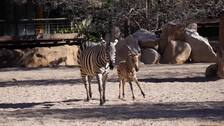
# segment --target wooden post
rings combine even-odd
[[[219,48],[217,54],[217,60],[218,68],[217,73],[218,77],[224,79],[224,15],[222,15],[220,19],[219,32]]]

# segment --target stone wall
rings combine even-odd
[[[63,45],[65,46],[51,47],[38,47],[30,49],[13,49],[15,50],[9,49],[1,49],[0,52],[0,58],[1,62],[0,63],[0,67],[45,67],[64,66],[72,66],[77,65],[77,58],[78,46],[73,45],[75,46]]]

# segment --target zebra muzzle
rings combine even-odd
[[[112,61],[110,61],[109,63],[109,67],[112,71],[114,69],[115,65],[116,64]]]
[[[139,67],[137,66],[135,66],[136,73],[137,72],[139,71]]]

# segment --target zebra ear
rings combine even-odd
[[[127,46],[128,50],[128,55],[132,55],[132,52],[130,46]]]
[[[127,44],[128,52],[132,52],[132,50],[130,46],[128,45]]]

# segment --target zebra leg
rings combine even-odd
[[[135,98],[133,88],[131,81],[129,81],[130,86],[132,93],[132,97],[134,101]]]
[[[108,76],[108,74],[105,74],[103,77],[103,100],[105,104],[106,98],[105,97],[106,83]]]
[[[141,92],[141,93],[145,99],[145,94],[141,88],[140,84],[139,83],[137,78],[134,79],[134,80],[137,85],[139,88]]]
[[[100,105],[103,105],[104,101],[103,100],[103,96],[102,87],[103,83],[102,78],[102,74],[98,74],[97,73],[96,78],[97,76],[98,86],[100,97]]]
[[[122,83],[122,93],[124,99],[125,97],[125,80],[123,78]]]
[[[92,98],[92,92],[91,85],[91,81],[93,78],[93,76],[88,76],[89,89],[89,95],[91,100]]]
[[[120,94],[121,96],[121,90],[122,80],[120,78],[119,83],[119,94],[118,98],[120,99],[121,98]]]
[[[90,99],[89,90],[87,84],[88,86],[88,76],[83,76],[82,78],[86,91],[87,97],[86,101],[89,101]]]

